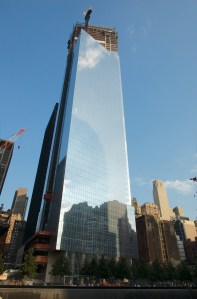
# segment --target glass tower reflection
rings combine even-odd
[[[52,241],[54,249],[74,253],[109,256],[114,257],[125,257],[129,258],[136,257],[136,233],[134,213],[131,203],[130,185],[129,176],[122,93],[119,59],[118,53],[108,48],[97,36],[97,31],[105,36],[105,42],[112,32],[117,36],[116,32],[112,29],[91,26],[95,30],[95,34],[90,34],[81,28],[80,33],[74,37],[73,57],[68,89],[64,111],[63,122],[59,147],[59,155],[54,185],[53,196],[51,201],[48,219],[45,229],[52,231],[55,235]]]

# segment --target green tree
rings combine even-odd
[[[168,263],[163,265],[163,274],[164,280],[171,281],[175,280],[176,278],[176,269],[172,264],[171,262]]]
[[[109,269],[106,259],[104,259],[103,255],[99,261],[98,266],[98,277],[102,279],[106,279],[109,278]]]
[[[35,259],[33,255],[33,249],[29,249],[26,254],[24,260],[24,262],[21,268],[23,275],[25,275],[29,277],[33,277],[35,275],[37,266],[36,267]]]
[[[0,253],[0,274],[3,274],[4,270],[4,261],[2,255],[2,253]]]
[[[132,269],[131,267],[132,273],[132,278],[135,279],[145,279],[149,278],[149,267],[148,263],[142,260],[138,261],[137,263],[137,261],[132,264]]]
[[[89,274],[93,276],[98,277],[98,264],[97,260],[93,258],[91,261],[90,266],[90,270]]]
[[[118,262],[117,269],[118,267],[117,275],[118,277],[116,278],[122,279],[127,278],[127,279],[131,278],[131,266],[127,260],[128,259],[122,258],[120,258]]]
[[[155,260],[150,267],[150,272],[149,277],[152,282],[154,282],[163,281],[164,279],[164,274],[163,267],[161,263],[159,261]]]
[[[68,258],[63,254],[61,254],[56,261],[52,266],[52,270],[50,272],[53,276],[57,276],[60,275],[62,279],[64,275],[70,275],[71,273],[69,262]]]
[[[108,269],[109,277],[113,278],[117,278],[117,269],[118,271],[117,266],[117,260],[116,262],[115,258],[111,258],[108,262]]]
[[[83,263],[83,265],[81,269],[80,270],[80,274],[83,275],[90,275],[90,263],[86,258]]]
[[[183,262],[183,263],[178,266],[177,269],[177,279],[183,282],[186,281],[191,281],[191,275],[190,270],[186,263]]]
[[[197,262],[195,262],[192,268],[192,275],[195,281],[197,280]]]

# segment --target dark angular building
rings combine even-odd
[[[0,139],[0,194],[1,194],[5,180],[8,170],[12,156],[14,147],[14,143],[9,141],[9,140]]]
[[[53,137],[56,120],[57,113],[58,109],[58,104],[56,103],[45,131],[43,142],[38,165],[37,170],[36,176],[33,189],[30,205],[26,226],[24,237],[24,241],[26,242],[27,240],[33,236],[36,231],[39,215],[41,208],[42,201],[44,193],[44,189],[45,185],[49,162],[50,159],[51,149],[53,141]]]

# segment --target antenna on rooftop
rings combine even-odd
[[[91,7],[86,11],[88,12],[83,11],[83,13],[85,16],[85,28],[87,31],[89,20],[90,20],[90,16],[92,12],[92,8]]]

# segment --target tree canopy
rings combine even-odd
[[[51,274],[55,276],[60,275],[62,278],[65,275],[70,275],[71,273],[69,262],[68,258],[63,254],[61,254],[56,261],[52,266],[52,269],[50,273]]]
[[[33,249],[29,249],[26,254],[24,259],[24,263],[23,263],[21,268],[23,275],[27,275],[29,277],[33,277],[35,275],[37,266],[36,267],[35,259],[33,255]]]
[[[182,282],[187,281],[191,281],[192,276],[195,277],[197,276],[197,266],[193,267],[193,274],[191,277],[191,271],[189,266],[185,262],[175,267],[170,263],[161,263],[156,260],[151,264],[141,260],[135,261],[131,265],[128,259],[121,258],[117,261],[114,257],[109,260],[102,257],[99,260],[93,259],[89,262],[86,258],[80,271],[80,275],[94,276],[95,278],[104,279],[114,280],[118,279],[123,280],[124,278],[128,279],[137,280],[145,280],[151,282],[173,281],[177,281]]]
[[[2,253],[0,253],[0,274],[3,274],[4,270],[4,261],[2,255]]]
[[[85,260],[84,261],[83,265],[80,272],[81,275],[89,275],[102,279],[115,278],[117,279],[130,278],[131,274],[131,266],[126,259],[122,258],[117,262],[113,257],[109,260],[108,260],[101,256],[100,260],[92,259],[91,261]]]

